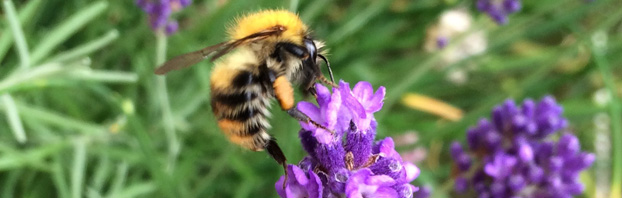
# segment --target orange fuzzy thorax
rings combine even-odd
[[[285,10],[266,10],[255,13],[249,14],[236,20],[236,24],[231,28],[229,30],[229,35],[232,40],[237,40],[258,32],[269,29],[278,25],[285,27],[286,29],[277,40],[286,40],[298,44],[302,44],[302,40],[306,33],[307,28],[296,14]]]

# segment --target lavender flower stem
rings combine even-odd
[[[612,197],[622,197],[622,144],[619,143],[622,142],[622,123],[620,122],[622,119],[622,108],[620,105],[620,99],[615,92],[616,88],[607,59],[605,57],[606,42],[602,42],[600,47],[597,40],[593,39],[593,49],[594,61],[600,71],[606,86],[609,91],[611,98],[609,108],[611,119],[612,131],[611,129],[612,142],[618,142],[611,145],[613,146],[612,150],[613,154],[612,159],[612,179],[610,195]]]
[[[179,154],[180,150],[180,144],[177,137],[175,130],[173,117],[172,112],[170,106],[166,84],[166,80],[165,76],[156,76],[156,91],[157,99],[161,109],[164,126],[165,133],[167,137],[168,143],[168,160],[166,169],[170,171],[174,170],[176,159]],[[155,61],[157,66],[165,62],[166,56],[167,42],[167,38],[164,31],[160,30],[156,32],[156,52]]]

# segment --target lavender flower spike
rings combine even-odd
[[[351,90],[348,83],[341,81],[338,88],[333,88],[332,92],[320,84],[316,84],[317,100],[318,106],[308,102],[300,102],[297,108],[316,122],[335,133],[327,131],[305,122],[301,122],[300,136],[303,147],[308,154],[297,166],[289,165],[291,171],[301,170],[294,176],[289,176],[285,191],[281,190],[284,179],[284,175],[275,185],[277,191],[281,197],[318,197],[310,192],[320,192],[319,197],[346,197],[361,198],[373,196],[380,197],[411,198],[418,188],[410,184],[419,174],[419,169],[412,163],[403,161],[395,149],[393,140],[389,137],[374,143],[377,123],[373,114],[382,108],[385,91],[383,86],[374,91],[370,83],[366,82],[359,82]],[[316,182],[309,182],[316,174],[320,181],[321,185],[307,185]]]
[[[548,96],[537,103],[531,100],[525,100],[521,106],[517,106],[511,99],[493,109],[491,122],[483,118],[477,126],[468,130],[467,137],[470,152],[465,151],[459,143],[453,143],[450,149],[451,154],[459,173],[455,181],[455,191],[460,192],[472,191],[482,197],[540,197],[545,198],[570,197],[583,193],[583,186],[578,181],[578,173],[589,167],[594,160],[594,154],[581,152],[578,139],[574,135],[567,133],[561,134],[557,141],[551,141],[549,136],[557,135],[559,131],[567,126],[567,121],[562,115],[562,107],[556,103],[554,97]],[[473,167],[470,161],[482,161],[481,165]]]
[[[522,6],[520,0],[477,0],[476,6],[479,11],[484,12],[490,16],[497,24],[503,25],[507,24],[508,20],[508,15],[516,12],[520,10]]]
[[[149,15],[149,19],[150,25],[153,30],[158,30],[163,29],[167,35],[171,35],[177,31],[178,27],[177,21],[170,19],[172,13],[180,10],[190,5],[192,0],[136,0],[136,4],[146,13]]]

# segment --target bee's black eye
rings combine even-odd
[[[304,45],[305,45],[307,50],[309,54],[311,59],[314,60],[317,58],[317,49],[313,40],[309,38],[305,38],[304,41]]]

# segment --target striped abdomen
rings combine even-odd
[[[218,121],[218,125],[228,138],[233,142],[251,150],[257,151],[264,150],[271,138],[266,129],[270,127],[269,123],[267,119],[270,113],[268,109],[270,100],[272,97],[269,81],[259,70],[260,67],[256,65],[234,66],[230,65],[216,65],[212,73],[211,82],[211,103],[213,111]],[[252,64],[250,61],[243,64]],[[221,64],[228,64],[226,62]]]

